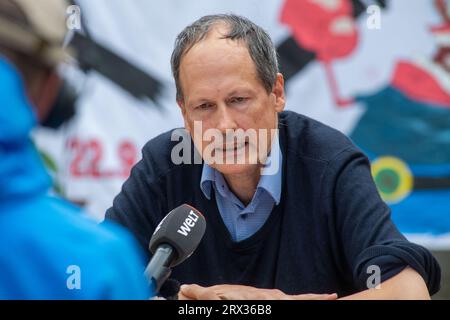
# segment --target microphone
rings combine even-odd
[[[199,244],[206,230],[206,220],[200,212],[187,204],[183,204],[169,212],[158,225],[153,234],[149,244],[149,249],[153,255],[145,271],[145,273],[156,296],[160,290],[162,285],[168,278],[171,272],[171,268],[179,264],[191,256]]]

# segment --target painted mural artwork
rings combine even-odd
[[[291,28],[293,38],[298,46],[297,51],[309,52],[301,56],[317,60],[325,69],[328,83],[336,108],[352,108],[356,102],[365,107],[365,111],[349,134],[350,138],[368,155],[372,163],[372,173],[380,194],[392,209],[392,216],[400,230],[406,234],[427,234],[433,236],[450,234],[450,1],[436,0],[433,4],[442,19],[439,25],[429,26],[429,34],[435,41],[437,50],[434,55],[420,59],[401,59],[396,62],[390,81],[382,89],[368,95],[358,95],[342,98],[339,93],[339,86],[333,73],[332,64],[336,59],[346,59],[358,45],[359,35],[357,21],[359,13],[355,8],[355,1],[335,0],[287,0],[284,5],[280,20]],[[302,64],[297,64],[297,70],[292,70],[294,64],[290,63],[282,44],[281,53],[289,69],[286,74],[290,75],[301,70]],[[380,1],[379,5],[385,10],[389,10],[389,2]]]

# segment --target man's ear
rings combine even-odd
[[[177,104],[181,110],[181,111],[184,117],[185,112],[184,103],[182,100],[181,100],[177,99]]]
[[[189,123],[186,112],[186,108],[184,102],[185,101],[179,100],[177,98],[177,104],[181,110],[184,122],[185,127],[190,133],[191,131],[190,125]]]
[[[284,82],[284,78],[282,74],[278,72],[277,76],[276,81],[274,85],[272,93],[274,94],[275,98],[274,105],[275,103],[275,111],[277,112],[281,112],[284,110],[285,104],[285,97]]]
[[[29,88],[29,97],[33,104],[35,108],[38,119],[41,121],[45,120],[48,114],[49,114],[58,94],[62,81],[58,74],[53,71],[46,71],[39,75],[36,79],[31,85],[31,88]]]

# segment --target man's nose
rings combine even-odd
[[[235,116],[229,108],[224,103],[219,105],[218,106],[217,120],[217,124],[216,128],[225,134],[227,129],[237,129],[238,127],[237,123],[235,120]]]

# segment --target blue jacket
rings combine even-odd
[[[134,238],[120,227],[112,224],[98,225],[87,217],[81,210],[62,200],[47,193],[52,184],[29,137],[30,131],[36,124],[35,116],[25,94],[23,83],[17,71],[5,60],[0,57],[0,299],[146,299],[150,297],[149,289],[143,275],[144,263],[142,252],[137,249]]]

